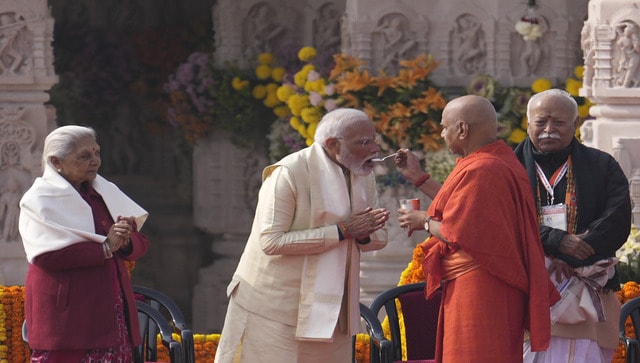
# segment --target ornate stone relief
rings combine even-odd
[[[33,64],[32,54],[33,36],[27,27],[27,19],[13,12],[4,12],[0,14],[0,77],[6,78],[9,77],[31,76],[33,72],[32,68]]]
[[[373,63],[373,68],[377,70],[382,70],[391,74],[396,72],[399,66],[398,61],[411,58],[417,55],[417,46],[415,33],[411,29],[410,23],[407,17],[402,14],[396,13],[386,15],[379,20],[372,34],[372,41],[374,50]]]
[[[25,111],[22,107],[6,107],[0,107],[0,227],[2,231],[2,240],[6,242],[14,242],[19,241],[18,227],[19,201],[31,181],[31,166],[32,162],[31,149],[35,141],[35,132],[32,126],[22,119]]]
[[[640,60],[640,28],[636,21],[628,19],[621,22],[614,27],[616,35],[614,41],[614,56],[612,60],[613,73],[615,78],[613,82],[613,86],[629,88],[640,86],[639,72]]]
[[[278,21],[277,12],[275,7],[265,2],[254,4],[243,21],[243,42],[246,46],[244,52],[244,56],[250,58],[254,58],[259,54],[265,52],[271,52],[276,50],[279,44],[281,44],[285,34],[288,30]]]
[[[333,3],[325,3],[317,10],[313,24],[313,45],[320,50],[333,53],[340,53],[341,39],[342,11]]]
[[[458,74],[469,75],[473,75],[485,72],[487,61],[487,52],[486,35],[483,29],[482,22],[474,15],[466,13],[457,17],[450,34],[450,48],[452,52],[451,61],[452,61],[451,68]]]

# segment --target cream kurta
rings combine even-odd
[[[266,168],[263,176],[264,182],[259,194],[259,199],[250,236],[236,271],[227,291],[233,303],[246,310],[270,320],[294,327],[308,324],[306,314],[319,297],[313,294],[315,284],[330,280],[349,272],[339,297],[341,302],[342,292],[348,291],[348,307],[349,336],[357,333],[359,318],[359,271],[360,251],[376,250],[385,247],[387,240],[386,228],[380,230],[370,236],[371,242],[363,245],[351,240],[339,241],[336,223],[345,219],[354,212],[369,206],[378,208],[375,180],[372,174],[365,177],[351,176],[352,191],[347,191],[347,183],[340,167],[329,159],[320,145],[315,144],[310,147],[290,155],[277,164]],[[322,254],[329,253],[350,243],[351,253],[344,254],[345,260],[336,264],[344,271],[335,271],[312,268],[321,265]],[[330,206],[326,196],[321,195],[328,188],[338,194],[343,193],[348,198],[341,201],[347,206]],[[231,348],[238,343],[226,341],[224,331],[218,352]],[[327,319],[323,322],[333,331],[338,321],[338,315]],[[363,206],[355,208],[349,200],[349,194],[352,201],[362,199]],[[340,175],[327,186],[326,180],[328,175]],[[234,316],[227,314],[226,322],[238,320]],[[255,344],[269,344],[267,339]],[[228,361],[216,357],[216,362]]]

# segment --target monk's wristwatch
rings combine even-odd
[[[424,228],[426,232],[430,232],[429,227],[429,222],[433,219],[429,216],[428,215],[424,223]]]

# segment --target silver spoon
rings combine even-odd
[[[398,154],[396,153],[398,152],[382,157],[383,158],[372,158],[371,161],[376,162],[380,162],[385,160]]]

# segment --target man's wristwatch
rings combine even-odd
[[[426,232],[430,232],[429,227],[429,222],[433,219],[429,216],[428,215],[424,223],[424,228]]]

